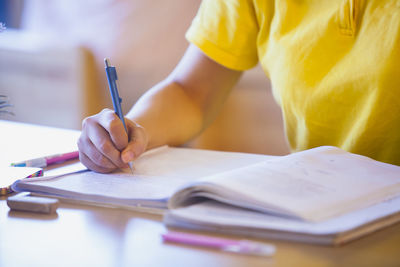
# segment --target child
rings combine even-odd
[[[230,91],[245,70],[251,68],[259,62],[271,80],[275,98],[282,108],[288,140],[293,152],[323,145],[332,145],[388,163],[400,164],[400,106],[398,98],[400,94],[400,9],[398,1],[360,0],[313,1],[301,2],[292,0],[276,1],[254,0],[204,0],[186,35],[191,44],[175,70],[163,81],[152,88],[139,99],[126,116],[126,121],[129,131],[127,136],[121,122],[112,110],[105,110],[84,120],[82,134],[78,142],[81,161],[90,169],[100,172],[109,172],[119,167],[126,167],[128,162],[136,158],[147,149],[165,144],[174,145],[183,144],[206,128],[218,112]]]

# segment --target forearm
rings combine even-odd
[[[240,77],[241,72],[226,68],[210,59],[206,56],[194,45],[190,45],[181,61],[168,78],[151,89],[141,97],[128,114],[127,117],[139,124],[145,129],[148,139],[148,143],[147,148],[155,147],[166,144],[171,145],[181,145],[197,135],[206,127],[211,123],[222,106],[229,93]]]
[[[179,145],[184,143],[195,136],[200,133],[204,126],[204,113],[199,105],[195,102],[193,98],[187,94],[183,86],[170,80],[161,82],[152,88],[139,99],[129,112],[126,117],[143,126],[148,136],[148,144],[147,149],[167,144],[170,145]]]

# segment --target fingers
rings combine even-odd
[[[128,139],[130,140],[127,146],[122,152],[121,156],[123,163],[127,163],[137,158],[145,151],[146,151],[148,141],[148,137],[146,132],[144,128],[141,126],[129,120],[127,120],[127,125],[129,133],[130,138]]]
[[[107,173],[114,170],[119,167],[112,162],[109,158],[100,152],[95,146],[90,139],[83,135],[79,138],[78,142],[78,146],[80,154],[79,156],[81,161],[84,165],[90,169],[98,172]]]
[[[119,168],[127,168],[129,162],[135,159],[146,150],[148,140],[146,132],[140,125],[136,124],[128,119],[124,119],[128,130],[128,135],[126,132],[122,122],[112,110],[105,109],[99,113],[84,120],[82,126],[82,132],[78,142],[78,146],[80,154],[80,159],[83,164],[90,169],[98,172],[107,173]]]
[[[116,167],[110,168],[108,168],[100,166],[94,163],[87,155],[80,151],[79,152],[79,158],[82,163],[88,168],[96,172],[104,173],[108,173],[114,170],[115,168]]]
[[[83,121],[82,132],[78,142],[78,146],[82,163],[90,169],[100,172],[109,172],[117,168],[126,168],[127,164],[122,161],[120,151],[128,145],[128,137],[122,123],[112,110],[106,109],[98,114],[87,118]]]
[[[120,151],[126,147],[128,143],[128,135],[127,135],[124,127],[122,122],[119,118],[115,113],[115,112],[109,109],[105,109],[100,113],[99,114],[98,119],[98,123],[103,127],[110,137],[112,142],[116,148],[116,149]]]

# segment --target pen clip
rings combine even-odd
[[[120,98],[117,87],[116,80],[118,79],[116,71],[116,68],[110,64],[109,60],[107,58],[104,60],[105,64],[105,68],[109,85],[110,92],[113,104],[114,109],[119,118],[123,121],[124,126],[126,130],[126,127],[124,121],[122,110],[121,108],[122,98]]]
[[[118,80],[118,78],[115,66],[112,66],[108,58],[105,58],[104,60],[105,64],[105,68],[109,82]]]
[[[124,117],[121,106],[122,100],[119,95],[118,92],[116,81],[118,79],[116,71],[116,68],[113,66],[111,66],[109,59],[105,58],[104,60],[105,64],[105,69],[108,81],[111,96],[113,104],[114,110],[117,115],[120,119],[125,129],[126,133],[128,133],[128,130],[126,126]]]

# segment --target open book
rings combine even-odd
[[[246,166],[273,158],[269,156],[253,154],[214,151],[184,148],[174,148],[165,146],[145,152],[139,159],[134,162],[134,175],[127,169],[108,174],[103,174],[85,170],[81,171],[76,167],[74,172],[63,175],[54,175],[35,178],[20,180],[13,185],[14,191],[29,191],[37,194],[53,196],[63,199],[82,203],[131,209],[159,213],[163,213],[167,208],[168,200],[173,193],[183,186],[211,175]]]
[[[281,157],[269,157],[260,155],[165,147],[148,152],[135,162],[135,175],[127,173],[101,174],[90,172],[82,172],[64,176],[21,180],[14,185],[14,190],[34,192],[82,201],[112,206],[169,209],[164,218],[167,225],[232,233],[330,244],[343,243],[400,220],[400,167],[375,161],[369,158],[349,153],[334,147],[321,147]]]

